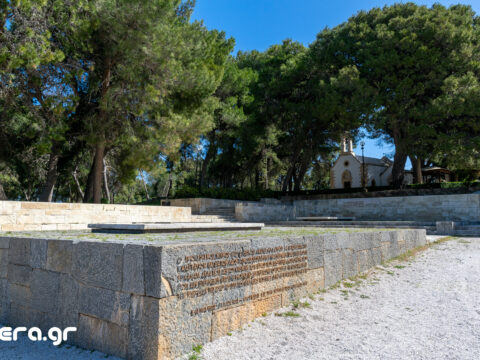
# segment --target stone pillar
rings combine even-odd
[[[455,222],[449,221],[437,221],[436,224],[436,231],[437,235],[454,235],[455,233]]]

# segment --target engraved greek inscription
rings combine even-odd
[[[180,291],[179,298],[193,298],[237,288],[243,288],[284,278],[305,274],[307,270],[307,244],[293,244],[286,246],[269,247],[232,252],[224,252],[186,256],[177,263],[178,278]],[[193,315],[261,298],[292,289],[297,286],[303,286],[307,284],[301,282],[288,287],[280,287],[268,291],[228,300],[219,304],[206,306],[190,311]]]

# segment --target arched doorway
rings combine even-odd
[[[342,180],[343,188],[345,188],[347,189],[352,187],[352,176],[349,170],[345,170],[342,175]]]

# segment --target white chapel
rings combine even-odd
[[[342,141],[342,150],[338,158],[335,162],[331,170],[330,181],[330,188],[334,189],[349,188],[359,188],[364,187],[387,186],[391,185],[392,179],[392,172],[393,162],[385,156],[380,159],[358,155],[353,152],[353,140],[345,138]],[[412,183],[413,177],[411,172],[406,172],[404,181],[408,184]],[[362,171],[364,175],[362,176]]]

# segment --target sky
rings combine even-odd
[[[236,40],[235,52],[239,51],[256,50],[263,51],[273,44],[277,44],[288,38],[301,42],[307,46],[315,40],[317,34],[326,27],[333,27],[340,24],[359,11],[405,1],[369,0],[197,0],[193,16],[194,20],[203,20],[206,28],[222,30],[226,32],[227,37],[232,37]],[[370,139],[365,139],[365,156],[380,157],[393,154],[395,147]],[[412,1],[417,4],[430,6],[436,2],[448,6],[459,3],[458,1],[440,1]],[[462,4],[470,5],[480,15],[480,0],[463,0]],[[354,152],[361,154],[359,146]],[[406,168],[411,168],[408,161]]]

